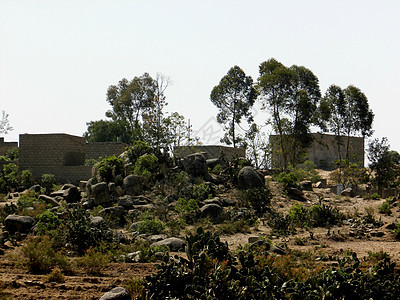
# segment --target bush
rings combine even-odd
[[[270,202],[273,196],[272,195],[268,188],[264,187],[260,187],[262,188],[255,188],[244,190],[242,191],[241,198],[244,203],[245,206],[249,206],[254,209],[256,215],[260,217],[270,210]]]
[[[54,190],[56,182],[56,179],[54,175],[52,174],[43,174],[41,177],[40,182],[41,186],[44,188],[44,192],[47,196],[48,195]]]
[[[108,265],[110,261],[109,255],[108,254],[104,254],[90,247],[90,248],[85,251],[85,255],[79,258],[78,258],[76,262],[77,266],[82,267],[87,274],[92,275],[101,275],[101,273]]]
[[[392,214],[391,210],[391,206],[390,202],[386,200],[386,201],[381,204],[378,208],[379,212],[382,214],[384,214],[390,216]]]
[[[294,223],[296,225],[302,227],[307,227],[311,226],[309,210],[304,207],[300,203],[296,203],[292,205],[288,213],[288,215]]]
[[[180,213],[184,213],[198,210],[199,208],[197,201],[193,199],[189,199],[189,200],[183,198],[179,198],[175,206],[175,210]]]
[[[145,219],[138,224],[137,231],[141,234],[153,234],[151,235],[160,234],[165,228],[165,224],[161,221],[158,219]]]
[[[9,188],[17,188],[19,185],[19,175],[20,175],[19,171],[19,167],[14,163],[10,163],[3,166],[3,176],[6,183]]]
[[[284,172],[282,172],[277,176],[276,175],[275,180],[286,185],[295,185],[299,182],[299,178],[296,174],[292,172],[288,173]]]
[[[58,217],[58,216],[51,212],[47,210],[46,210],[37,217],[38,220],[36,226],[36,233],[39,235],[45,235],[55,230],[61,225],[61,221]]]
[[[126,150],[129,160],[134,164],[139,157],[145,154],[148,154],[152,152],[152,150],[149,144],[145,142],[138,140],[139,141],[135,141],[132,146],[126,148]]]
[[[26,244],[22,246],[21,251],[21,257],[18,258],[19,263],[28,268],[29,271],[33,273],[46,273],[55,267],[59,267],[61,269],[65,271],[70,271],[70,264],[67,257],[61,254],[61,252],[56,252],[53,248],[53,244],[51,240],[48,236],[43,236],[41,237],[31,237],[27,240]]]
[[[213,192],[209,184],[203,183],[199,183],[201,184],[194,185],[193,190],[193,197],[196,199],[200,200],[204,200],[209,199],[213,197]]]
[[[338,210],[328,205],[323,204],[321,205],[315,205],[310,208],[310,214],[311,224],[315,227],[328,227],[334,225],[336,225],[340,223],[344,217]]]
[[[32,186],[34,182],[33,174],[28,170],[23,170],[21,173],[21,185],[26,189]]]
[[[54,282],[61,283],[65,282],[65,277],[60,268],[56,267],[46,276],[46,282]]]
[[[118,158],[114,155],[112,155],[100,161],[100,162],[97,166],[97,171],[103,181],[110,182],[114,180],[118,175],[123,175],[124,173],[124,167],[123,160],[119,158]]]

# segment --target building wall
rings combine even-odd
[[[334,168],[335,162],[337,160],[346,158],[347,141],[347,137],[340,137],[340,155],[338,148],[338,140],[336,136],[327,134],[314,133],[313,135],[314,140],[308,151],[307,158],[315,163],[318,168],[325,169],[330,169]],[[360,137],[350,137],[349,142],[349,159],[350,161],[358,164],[363,167],[365,158],[364,149],[364,138]],[[272,167],[276,168],[280,166],[281,158],[280,154],[279,137],[276,135],[270,135],[270,142],[273,150],[272,153]]]
[[[187,155],[200,152],[204,153],[206,159],[217,158],[225,157],[228,161],[236,157],[245,157],[245,148],[236,148],[224,146],[215,145],[201,146],[185,146],[175,147],[174,151],[174,155],[179,158],[181,158]]]
[[[18,142],[4,142],[4,138],[2,137],[0,137],[0,155],[4,155],[8,152],[7,151],[13,148],[18,148]]]
[[[86,154],[86,142],[84,138],[65,134],[20,134],[19,165],[22,170],[29,169],[37,180],[44,174],[53,174],[58,182],[76,182],[80,180],[90,178],[91,172],[91,168],[84,165]]]

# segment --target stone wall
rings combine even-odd
[[[55,175],[57,182],[76,182],[80,180],[90,178],[91,174],[91,167],[84,166],[86,155],[86,142],[84,138],[65,134],[21,134],[19,140],[19,165],[22,170],[26,169],[31,171],[35,179],[39,179],[43,174],[51,174]]]
[[[93,159],[98,160],[100,157],[103,158],[113,155],[117,156],[124,152],[126,148],[128,145],[124,143],[120,142],[96,142],[94,143],[87,143],[86,146],[86,159]]]
[[[334,162],[337,160],[346,158],[346,152],[348,141],[347,137],[340,137],[340,155],[338,148],[338,140],[337,136],[328,134],[312,133],[314,140],[308,151],[307,158],[315,163],[318,168],[330,170],[334,168]],[[349,159],[350,161],[358,164],[363,167],[365,158],[364,149],[364,138],[360,137],[349,137]],[[279,168],[281,159],[280,153],[279,138],[277,135],[270,135],[270,141],[272,149],[272,168]]]
[[[217,158],[225,157],[227,160],[231,160],[236,157],[245,157],[245,148],[236,148],[224,146],[214,145],[204,145],[199,146],[185,146],[175,147],[174,152],[174,157],[181,158],[189,154],[201,152],[205,155],[206,159]]]
[[[13,148],[18,148],[18,142],[4,142],[4,138],[2,137],[0,137],[0,155],[4,155],[8,152],[7,151]]]

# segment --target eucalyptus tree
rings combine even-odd
[[[262,105],[262,109],[269,110],[272,116],[271,120],[274,131],[277,133],[279,141],[279,153],[282,160],[282,168],[286,169],[289,164],[295,165],[301,162],[305,149],[309,146],[312,141],[310,129],[311,125],[317,123],[317,108],[321,97],[318,79],[310,70],[304,67],[294,65],[289,68],[284,65],[273,58],[260,64],[259,71],[258,85],[261,96],[260,99]]]
[[[2,116],[0,120],[0,133],[2,133],[7,134],[8,132],[13,130],[13,129],[10,125],[8,118],[9,115],[3,110],[2,112]]]
[[[242,138],[236,133],[236,126],[240,124],[242,119],[246,117],[249,122],[252,121],[251,109],[257,97],[257,92],[253,85],[253,81],[251,77],[246,75],[244,71],[239,66],[233,66],[228,72],[220,81],[218,85],[213,88],[210,95],[210,100],[219,110],[217,117],[217,121],[224,126],[225,134],[221,141],[229,145],[232,144],[235,148]]]

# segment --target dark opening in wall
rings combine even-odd
[[[86,153],[71,152],[67,152],[64,156],[63,165],[66,166],[77,166],[84,165]]]

